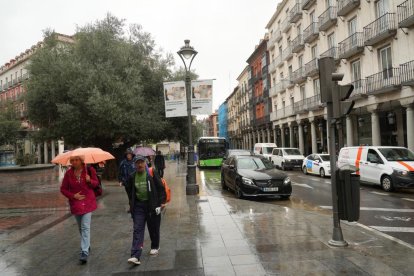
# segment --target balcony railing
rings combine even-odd
[[[305,76],[309,77],[314,76],[319,73],[318,66],[318,60],[319,59],[315,58],[314,59],[307,63],[304,68],[305,68]]]
[[[303,113],[308,111],[317,109],[321,107],[322,105],[321,101],[320,100],[320,94],[319,94],[314,95],[314,96],[306,98],[294,103],[294,112],[297,113]]]
[[[269,97],[273,97],[277,95],[277,92],[276,85],[275,85],[271,87],[269,91]]]
[[[284,52],[280,53],[278,57],[276,57],[275,62],[277,67],[279,67],[283,65],[284,64],[284,60],[283,53]]]
[[[304,30],[303,34],[303,38],[305,43],[310,43],[316,39],[318,37],[319,33],[318,28],[318,24],[317,22],[313,22]]]
[[[414,0],[407,0],[397,6],[398,18],[398,26],[401,28],[406,28],[410,27],[414,25]]]
[[[29,73],[24,73],[26,74],[23,74],[22,78],[24,79],[28,79],[29,77]]]
[[[332,47],[320,55],[321,58],[327,57],[331,57],[335,59],[335,60],[339,60],[339,47]]]
[[[386,13],[365,27],[364,28],[364,40],[365,45],[371,46],[376,44],[390,37],[395,35],[397,32],[397,25],[395,21],[395,13]]]
[[[297,1],[295,5],[293,7],[290,12],[290,21],[291,23],[295,23],[299,21],[302,17],[302,10],[300,1]]]
[[[290,27],[291,29],[290,17],[289,13],[283,21],[282,20],[281,26],[281,30],[282,32],[286,32],[289,31]]]
[[[292,83],[298,84],[304,82],[306,79],[306,75],[304,73],[304,67],[300,67],[292,73],[292,75],[291,79]]]
[[[286,60],[288,60],[293,57],[292,49],[291,45],[287,46],[283,51],[282,56],[283,54],[283,59]]]
[[[338,0],[338,10],[337,15],[340,16],[344,16],[356,8],[360,5],[360,0]]]
[[[399,73],[399,68],[390,68],[380,72],[367,77],[366,80],[366,89],[368,94],[378,94],[387,92],[392,91],[398,89],[401,85],[401,81]]]
[[[12,85],[16,85],[18,83],[18,79],[16,78],[12,80]]]
[[[316,1],[317,0],[302,0],[302,9],[305,10],[309,10]]]
[[[411,61],[400,65],[401,82],[403,85],[407,85],[414,86],[414,60]]]
[[[301,34],[300,33],[297,37],[292,40],[291,44],[293,53],[297,53],[301,51],[305,47],[303,39],[303,35]]]
[[[291,84],[291,81],[287,79],[283,79],[279,81],[276,85],[276,92],[279,93],[285,91],[287,87]]]
[[[339,44],[339,58],[344,59],[346,59],[364,51],[363,33],[362,32],[358,32],[353,34],[341,42]]]
[[[352,84],[354,88],[352,93],[350,97],[362,97],[367,96],[366,93],[366,80],[364,79],[361,79],[354,81],[350,84]]]
[[[335,6],[331,6],[326,10],[318,17],[319,25],[319,31],[325,31],[336,24],[337,20],[337,7]]]

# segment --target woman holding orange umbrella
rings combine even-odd
[[[87,168],[85,162],[85,156],[81,155],[76,155],[72,153],[69,159],[71,167],[65,174],[64,178],[61,185],[61,192],[69,201],[71,212],[74,216],[77,222],[81,238],[81,246],[80,261],[82,265],[87,262],[88,257],[90,250],[90,229],[92,213],[97,207],[96,199],[94,190],[99,184],[95,169],[93,167]]]

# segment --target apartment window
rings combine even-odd
[[[348,31],[349,35],[351,35],[357,32],[357,18],[356,16],[354,17],[348,21]]]
[[[376,10],[377,18],[382,16],[388,12],[389,12],[389,1],[387,0],[378,0],[376,3]]]
[[[290,36],[288,37],[287,38],[287,46],[290,46],[291,44],[291,40]]]
[[[300,95],[302,100],[306,99],[306,96],[305,85],[301,85],[303,86],[300,86]]]
[[[351,63],[351,79],[354,84],[355,89],[356,88],[360,88],[361,86],[361,82],[359,81],[361,78],[361,73],[360,60],[357,60]]]
[[[303,55],[302,55],[298,57],[298,66],[300,69],[303,65]]]
[[[330,33],[332,34],[329,34],[327,38],[328,42],[328,48],[331,49],[333,47],[335,47],[335,33]]]
[[[379,61],[381,68],[380,68],[383,74],[383,78],[386,79],[391,78],[393,75],[392,68],[392,64],[391,47],[389,46],[386,47],[379,50],[379,57],[380,61]]]
[[[22,78],[23,72],[22,74],[23,70],[24,69],[20,69],[20,75]]]
[[[301,24],[298,24],[296,28],[297,34],[300,35],[302,34],[302,29]]]
[[[336,0],[327,0],[325,1],[326,5],[327,8],[332,6],[336,6]]]
[[[15,75],[15,79],[19,78],[18,77],[18,72],[16,70]]]
[[[292,71],[292,66],[291,64],[288,68],[289,80],[291,78],[293,70]]]
[[[279,56],[283,55],[282,54],[282,46],[279,46]]]
[[[315,10],[313,10],[309,15],[310,23],[316,22],[315,14]]]
[[[319,79],[314,79],[313,82],[314,95],[319,95],[320,93],[320,83]]]
[[[316,45],[312,47],[311,50],[311,55],[312,59],[318,58],[317,57],[317,45]]]

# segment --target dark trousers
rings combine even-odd
[[[145,225],[146,223],[151,240],[151,249],[158,249],[160,241],[160,231],[161,215],[157,215],[154,213],[150,214],[149,206],[147,202],[136,202],[133,211],[132,215],[133,219],[133,238],[131,252],[131,256],[138,258],[141,256],[144,243]]]

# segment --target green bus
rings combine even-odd
[[[226,151],[228,147],[228,144],[225,138],[221,137],[200,137],[197,144],[198,164],[199,167],[220,167],[223,161],[223,157],[225,156]]]

